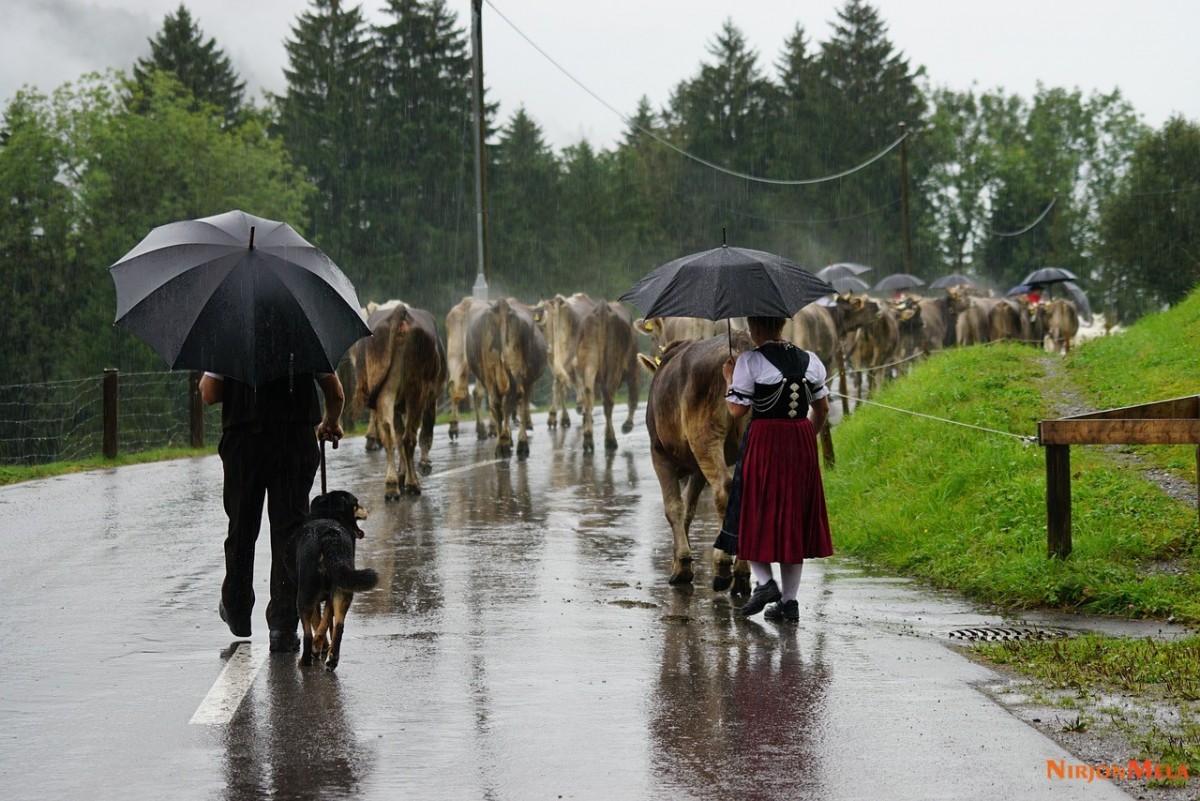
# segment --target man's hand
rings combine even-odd
[[[317,435],[319,440],[332,442],[334,450],[338,448],[338,443],[344,435],[343,429],[337,421],[338,420],[330,421],[326,419],[321,422],[317,430]]]

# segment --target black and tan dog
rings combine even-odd
[[[303,643],[299,666],[312,665],[314,652],[319,659],[325,657],[326,670],[333,671],[338,665],[345,618],[355,593],[375,588],[379,576],[374,569],[355,570],[355,541],[364,536],[357,523],[368,515],[354,495],[345,491],[332,491],[314,498],[311,503],[309,520],[298,530],[296,544],[297,574],[297,610],[303,629]]]

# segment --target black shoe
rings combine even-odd
[[[766,608],[763,618],[774,621],[799,621],[799,612],[798,601],[794,599],[789,601],[779,601]]]
[[[248,615],[243,619],[231,620],[231,619],[222,600],[219,605],[219,613],[221,620],[227,624],[232,634],[238,637],[251,637],[251,628]]]
[[[770,579],[766,584],[757,584],[747,603],[741,607],[741,613],[745,616],[752,616],[762,611],[768,604],[781,600],[781,594],[774,580]]]
[[[300,646],[300,639],[294,631],[278,630],[271,630],[269,636],[270,643],[269,648],[270,652],[295,652],[299,650]]]

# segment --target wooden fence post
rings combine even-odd
[[[850,415],[850,410],[848,394],[848,384],[846,374],[846,361],[843,349],[839,341],[837,348],[837,358],[839,374],[839,393],[841,397],[843,412],[843,416]]]
[[[1066,558],[1072,550],[1071,531],[1070,445],[1046,445],[1047,512],[1048,530],[1048,551],[1050,557]]]
[[[835,456],[830,426],[827,421],[819,435],[819,440],[824,464],[826,468],[833,468],[835,465]]]
[[[102,443],[102,452],[105,459],[116,459],[118,448],[118,426],[119,374],[117,368],[105,368],[102,383],[103,434]]]
[[[193,371],[189,375],[189,415],[190,445],[194,448],[203,448],[205,443],[204,416],[204,406],[199,389],[199,385],[203,372]]]

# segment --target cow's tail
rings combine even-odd
[[[322,547],[322,558],[327,573],[333,586],[349,592],[361,592],[373,589],[377,586],[379,578],[377,571],[371,568],[355,569],[352,562],[342,549],[328,548]]]
[[[356,367],[355,384],[355,393],[354,400],[359,409],[373,408],[374,402],[371,398],[367,384],[367,372],[366,367],[367,361],[365,340],[360,340],[355,346],[357,364],[361,366],[361,375]]]

